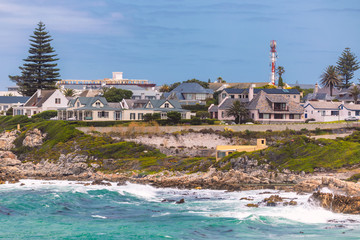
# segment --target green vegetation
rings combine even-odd
[[[48,111],[44,111],[39,113],[32,116],[31,118],[35,119],[38,118],[46,120],[50,120],[49,119],[57,116],[57,111],[55,110],[46,110]]]
[[[234,153],[221,160],[221,166],[224,166],[227,162],[231,165],[231,159],[242,156],[247,156],[250,158],[257,159],[261,165],[261,163],[268,163],[274,169],[289,169],[294,171],[298,171],[312,172],[317,169],[324,168],[322,169],[333,170],[351,166],[360,163],[360,135],[358,131],[352,135],[344,139],[338,139],[334,140],[322,139],[314,140],[304,136],[295,136],[285,140],[279,141],[275,144],[267,149],[250,153],[240,152],[242,153]]]
[[[358,182],[360,178],[360,173],[355,173],[357,174],[354,174],[350,177],[347,179],[345,180],[347,181]]]
[[[112,88],[103,88],[103,97],[105,97],[108,102],[120,102],[124,99],[131,99],[133,92],[129,90],[118,89],[114,87],[110,87]]]
[[[336,67],[342,77],[344,87],[348,88],[351,84],[350,80],[354,77],[354,72],[360,68],[359,64],[359,60],[358,62],[357,59],[356,55],[351,52],[350,48],[345,48],[345,49],[342,53],[337,62],[337,66]]]
[[[50,43],[52,41],[51,37],[46,30],[45,25],[40,21],[38,24],[38,26],[33,33],[34,35],[30,37],[30,48],[28,52],[31,55],[24,59],[25,63],[19,68],[21,71],[21,75],[15,76],[9,76],[10,80],[14,81],[19,88],[19,92],[26,96],[31,96],[39,89],[56,89],[55,83],[59,80],[60,75],[57,67],[57,63],[53,63],[59,59],[55,58],[58,54],[54,54],[54,50]]]

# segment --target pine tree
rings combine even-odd
[[[352,52],[351,54],[350,48],[345,48],[345,49],[337,62],[337,66],[336,67],[343,79],[343,84],[346,88],[350,87],[351,82],[350,81],[353,77],[354,76],[354,72],[360,68],[359,63],[356,56]]]
[[[55,83],[58,81],[60,76],[56,61],[58,60],[57,55],[52,47],[51,48],[50,42],[52,41],[51,37],[45,29],[45,25],[40,21],[38,24],[38,26],[33,33],[34,35],[30,36],[30,48],[29,50],[30,56],[23,60],[26,62],[19,68],[21,71],[21,75],[17,76],[8,76],[12,81],[16,82],[17,86],[19,86],[19,91],[22,95],[29,96],[33,95],[37,89],[42,89],[47,90],[52,89],[56,89]]]

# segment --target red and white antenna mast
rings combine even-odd
[[[275,40],[271,40],[270,43],[270,51],[271,67],[271,71],[270,84],[275,85],[275,68],[277,56],[276,47],[276,42]]]

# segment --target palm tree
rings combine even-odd
[[[336,86],[341,85],[342,81],[342,77],[339,74],[335,66],[331,65],[327,67],[325,71],[320,77],[320,82],[323,87],[329,87],[330,89],[330,96],[332,96],[332,89]]]
[[[354,100],[355,105],[356,104],[358,99],[358,95],[360,94],[360,87],[359,89],[356,85],[351,89],[350,89],[349,93],[351,94]]]
[[[233,102],[233,103],[226,111],[226,113],[228,117],[232,116],[235,117],[235,123],[238,124],[239,122],[243,122],[245,119],[249,117],[249,112],[244,103],[240,102],[241,101],[237,100]]]
[[[277,72],[279,76],[278,85],[279,87],[283,87],[285,85],[283,81],[282,76],[285,72],[284,67],[280,66],[278,66],[277,71]]]
[[[74,89],[65,89],[62,91],[66,98],[67,97],[74,97],[75,96],[75,92]]]

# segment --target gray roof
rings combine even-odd
[[[188,93],[200,93],[213,94],[213,90],[211,89],[206,89],[199,84],[197,83],[181,83],[181,84],[171,91],[171,92]]]
[[[121,109],[121,108],[120,104],[116,103],[110,103],[110,105],[104,97],[80,97],[70,100],[69,104],[69,107],[75,107],[77,106],[73,106],[78,99],[83,106],[81,107],[75,109],[77,110],[117,110]],[[104,106],[100,108],[91,106],[98,100],[102,102]]]
[[[343,104],[344,107],[349,110],[360,110],[360,104]]]
[[[340,102],[335,102],[319,101],[309,101],[305,103],[305,108],[309,105],[310,105],[315,109],[332,109],[337,110],[338,108],[341,104]]]
[[[222,101],[218,107],[219,110],[224,110],[228,109],[232,106],[233,102],[238,101],[239,101],[239,99],[231,98],[226,98],[226,99]]]
[[[330,101],[334,99],[335,99],[335,96],[331,97],[330,94],[325,93],[321,93],[313,94],[315,93],[310,93],[306,95],[303,99],[304,101],[319,100]]]
[[[284,111],[275,111],[272,107],[272,101],[270,101],[271,97],[265,91],[261,91],[249,102],[248,109],[253,110],[258,110],[260,114],[261,113],[284,113]],[[293,101],[289,101],[288,103],[287,101],[287,105],[288,111],[287,109],[286,113],[296,114],[300,114],[304,112],[304,108],[297,103]],[[272,99],[275,100],[280,100],[278,95],[277,97],[276,95],[276,99]]]
[[[37,94],[40,90],[36,90],[38,91],[34,93],[26,103],[24,106],[31,106],[42,107],[42,104],[57,90],[41,90],[41,92],[39,98]]]
[[[22,104],[29,100],[30,97],[16,96],[0,96],[0,103],[8,104],[15,103],[22,103]]]

